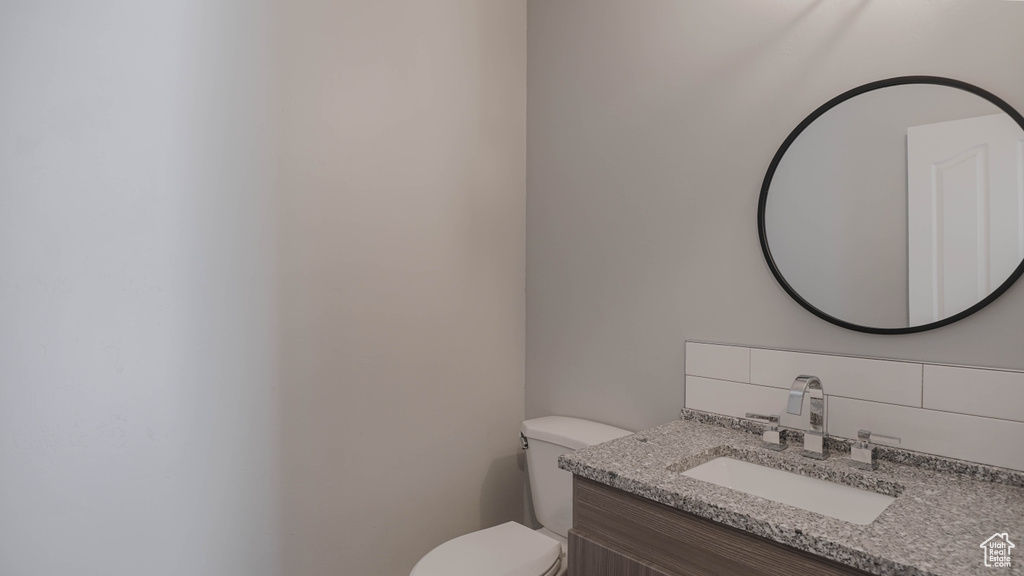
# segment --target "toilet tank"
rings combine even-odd
[[[628,435],[632,432],[591,421],[561,416],[549,416],[523,421],[522,432],[528,442],[527,461],[534,511],[537,518],[545,528],[563,537],[567,537],[567,533],[572,525],[572,474],[559,469],[557,461],[561,454]]]

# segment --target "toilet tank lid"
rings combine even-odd
[[[522,434],[528,439],[534,439],[547,442],[575,450],[632,434],[632,432],[604,424],[582,419],[560,416],[549,416],[523,421],[522,426]]]

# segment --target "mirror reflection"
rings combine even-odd
[[[929,325],[969,309],[1005,284],[1024,260],[1024,127],[993,102],[961,88],[935,84],[902,84],[867,91],[833,106],[804,128],[785,151],[763,192],[763,237],[777,272],[802,299],[828,316],[863,328],[898,329]]]

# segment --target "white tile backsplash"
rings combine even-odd
[[[916,363],[753,348],[750,352],[750,382],[759,385],[789,388],[796,377],[802,374],[814,375],[818,377],[826,394],[910,406],[921,406],[922,384],[922,364]]]
[[[746,412],[753,412],[765,414],[778,413],[780,407],[784,406],[787,392],[772,388],[693,376],[686,376],[686,407],[699,410],[743,418]]]
[[[924,408],[1019,421],[1024,423],[1024,373],[1007,371],[932,365],[926,365],[924,369]]]
[[[902,448],[1020,470],[1024,470],[1024,423],[857,400],[833,397],[829,401],[828,434],[854,439],[859,429],[900,437]]]
[[[854,439],[859,428],[901,437],[904,448],[1024,471],[1024,372],[953,366],[688,342],[686,348],[685,407],[742,418],[748,412],[775,414],[784,412],[787,391],[796,375],[812,374],[821,378],[826,396],[826,429],[829,434]],[[801,417],[783,414],[782,425],[794,428],[806,428],[807,400]]]
[[[750,349],[746,347],[691,342],[687,342],[685,354],[685,370],[687,375],[691,375],[737,382],[750,383],[749,367],[750,361]]]

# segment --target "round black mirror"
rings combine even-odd
[[[769,268],[786,292],[810,312],[838,326],[869,333],[902,335],[941,327],[973,314],[1000,296],[1024,271],[1024,117],[1004,101],[975,86],[947,78],[916,76],[883,80],[855,88],[822,105],[798,125],[779,148],[764,178],[758,208],[758,227],[762,250]]]

